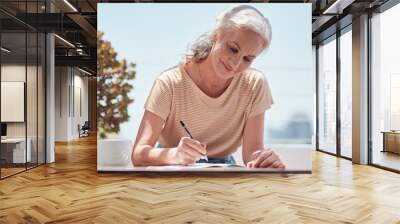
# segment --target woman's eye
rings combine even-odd
[[[238,50],[236,48],[230,47],[230,51],[234,53],[238,53]]]
[[[251,62],[252,60],[247,57],[244,57],[244,60],[247,62]]]

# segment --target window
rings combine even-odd
[[[350,158],[352,157],[352,34],[351,30],[341,35],[340,40],[340,112],[341,130],[340,134],[341,144],[340,151],[341,149],[341,155]]]
[[[400,64],[398,60],[398,52],[400,52],[400,34],[398,31],[398,26],[400,19],[400,5],[397,5],[379,14],[375,14],[371,19],[372,41],[372,52],[371,97],[371,102],[372,106],[371,117],[372,123],[371,127],[372,141],[372,163],[378,165],[393,169],[400,170],[400,102]]]
[[[318,120],[319,138],[318,140],[319,144],[319,149],[328,152],[332,153],[336,153],[336,84],[336,40],[334,39],[324,44],[319,46],[318,51],[318,69],[319,91],[318,104],[319,122]]]

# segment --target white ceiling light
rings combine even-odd
[[[78,67],[78,71],[79,70],[84,73],[90,76],[92,75],[92,74]]]
[[[66,44],[73,48],[75,48],[75,45],[74,45],[65,39],[60,36],[56,34],[53,35],[58,38],[58,39],[62,41]]]
[[[67,1],[69,0],[64,0],[64,1],[74,12],[78,12],[78,10],[69,2]]]
[[[83,49],[79,48],[77,48],[76,51],[79,55],[84,55]]]
[[[1,51],[3,51],[7,53],[10,53],[12,51],[6,48],[2,47],[1,46]]]
[[[325,10],[324,11],[322,14],[342,14],[344,9],[354,2],[356,0],[337,0]]]

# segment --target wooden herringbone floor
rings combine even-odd
[[[94,136],[66,144],[56,144],[56,163],[40,167],[0,181],[0,223],[179,223],[374,223],[400,223],[400,175],[372,167],[355,165],[348,161],[317,152],[313,156],[313,175],[290,175],[286,177],[275,175],[244,175],[190,176],[179,175],[171,176],[140,176],[129,174],[97,174],[96,169],[96,142]]]

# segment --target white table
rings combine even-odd
[[[27,149],[25,152],[25,138],[8,138],[4,139],[1,139],[1,141],[2,147],[6,146],[7,147],[12,146],[13,148],[13,158],[12,162],[15,163],[20,163],[31,162],[31,139],[29,138],[26,139],[27,145]]]
[[[102,160],[98,161],[97,168],[97,172],[102,173],[115,172],[122,173],[126,172],[131,173],[205,173],[217,173],[221,172],[236,173],[274,173],[272,174],[281,173],[300,173],[307,174],[311,173],[312,167],[311,157],[312,159],[311,148],[293,147],[288,148],[286,147],[280,147],[274,149],[284,163],[286,167],[285,169],[259,168],[231,167],[223,167],[201,168],[186,166],[157,166],[137,167],[133,167],[130,160],[118,163],[114,161],[107,162],[106,164],[102,163]],[[118,148],[114,148],[115,154],[118,155]],[[123,153],[123,155],[129,155],[129,153]],[[111,160],[113,158],[105,157]],[[102,155],[98,155],[98,157]]]
[[[284,169],[262,168],[256,168],[234,167],[228,167],[206,168],[202,168],[194,169],[190,167],[165,166],[136,167],[130,166],[124,167],[102,166],[98,166],[96,170],[100,173],[126,173],[124,172],[133,173],[262,173],[281,174],[285,173],[300,174],[311,174],[311,170],[305,169]]]

